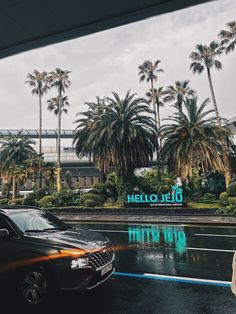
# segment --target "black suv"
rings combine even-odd
[[[74,230],[54,216],[39,209],[35,208],[0,208],[0,275],[1,281],[8,280],[14,280],[15,284],[19,291],[22,299],[27,303],[31,305],[38,305],[44,303],[55,290],[59,289],[91,289],[108,279],[114,270],[114,254],[112,245],[108,239],[100,234],[83,230]]]

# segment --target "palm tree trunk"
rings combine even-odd
[[[223,138],[221,136],[221,143],[223,154],[223,158],[225,171],[224,172],[226,184],[226,189],[228,189],[229,184],[231,177],[231,169],[230,165],[226,146]],[[207,72],[210,89],[212,97],[212,99],[216,116],[217,122],[218,127],[221,133],[221,131],[222,127],[219,113],[216,101],[214,90],[212,82],[210,69],[207,66]]]
[[[154,117],[156,124],[158,123],[157,119],[156,104],[155,98],[154,95],[154,86],[153,79],[151,79],[151,83],[152,97],[153,105]]]
[[[17,188],[16,183],[16,177],[17,176],[13,175],[12,188],[12,193],[13,191],[12,198],[13,199],[17,198],[16,197],[16,191],[17,193],[16,188]]]
[[[61,92],[60,90],[59,99],[59,103],[58,120],[58,142],[57,155],[58,153],[57,160],[58,165],[57,174],[57,191],[59,192],[61,189],[61,115],[62,97]]]
[[[40,93],[39,94],[39,153],[41,157],[42,151],[42,97]],[[41,161],[39,161],[39,188],[42,188],[42,168]]]

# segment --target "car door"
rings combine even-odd
[[[10,270],[10,265],[17,259],[17,255],[19,251],[18,242],[19,244],[19,237],[8,219],[8,218],[1,214],[0,215],[0,229],[7,229],[9,232],[9,236],[5,238],[4,237],[0,237],[0,274],[3,274]]]

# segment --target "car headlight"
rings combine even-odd
[[[71,261],[71,269],[74,269],[81,268],[85,267],[89,265],[89,261],[88,257],[80,257],[82,258],[74,259]]]

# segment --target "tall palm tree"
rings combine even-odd
[[[48,92],[49,86],[47,72],[43,71],[44,72],[39,72],[38,70],[34,70],[32,74],[28,73],[25,83],[29,84],[29,85],[32,89],[32,94],[38,96],[39,102],[39,153],[41,156],[42,152],[42,98],[44,94]],[[39,186],[41,189],[42,185],[42,180],[41,167],[40,165],[39,174]]]
[[[154,100],[156,105],[157,117],[158,127],[159,129],[161,125],[160,108],[164,106],[164,97],[166,94],[166,92],[163,87],[159,87],[158,89],[151,90],[145,94],[148,99],[149,104],[150,103],[153,103]]]
[[[206,68],[212,99],[217,120],[217,124],[220,131],[222,130],[222,126],[217,104],[214,90],[211,75],[211,69],[216,68],[214,69],[221,70],[222,68],[222,64],[217,58],[222,55],[223,48],[217,41],[212,41],[209,45],[205,45],[199,44],[196,46],[196,50],[189,55],[192,61],[190,65],[190,69],[195,73],[201,74]],[[224,164],[224,172],[226,183],[226,188],[228,188],[231,176],[231,171],[227,149],[222,135],[221,142],[223,154]]]
[[[153,109],[156,123],[158,123],[157,117],[156,104],[154,94],[154,81],[155,83],[158,79],[158,77],[159,73],[164,72],[163,69],[159,69],[159,66],[161,61],[159,60],[154,61],[156,62],[149,61],[151,60],[147,60],[142,63],[142,64],[138,66],[139,73],[138,74],[140,78],[140,82],[146,81],[147,82],[151,84],[151,90],[153,95],[152,97]]]
[[[62,99],[66,89],[68,89],[71,84],[71,82],[69,79],[69,75],[72,71],[65,70],[59,69],[61,68],[56,68],[54,71],[49,73],[50,86],[53,88],[54,86],[57,90],[58,94],[58,130],[57,151],[57,158],[58,168],[57,175],[58,173],[57,180],[57,188],[59,192],[61,188],[61,176],[60,178],[61,170],[61,125],[62,105]]]
[[[174,101],[175,102],[173,106],[179,110],[179,112],[182,112],[182,104],[185,99],[186,101],[186,98],[190,98],[195,96],[196,92],[189,86],[189,81],[187,80],[183,80],[185,81],[176,81],[174,85],[172,85],[168,86],[165,92],[166,96],[164,99],[164,102],[170,102]]]
[[[227,53],[228,53],[234,50],[236,46],[236,20],[226,24],[227,29],[225,30],[221,30],[218,35],[221,40],[221,44]]]
[[[78,156],[83,155],[86,151],[92,156],[96,166],[102,162],[113,167],[118,171],[123,182],[126,177],[132,174],[135,168],[147,165],[150,160],[153,156],[153,152],[156,146],[156,129],[155,122],[147,113],[153,114],[153,112],[148,105],[147,101],[143,98],[135,98],[135,94],[131,94],[128,91],[124,98],[120,98],[118,94],[114,93],[112,98],[107,98],[108,105],[104,108],[104,113],[94,120],[94,124],[89,123],[89,127],[86,126],[82,120],[78,120],[79,124],[76,129],[74,141],[76,150]]]
[[[13,180],[13,198],[17,197],[16,196],[16,184],[17,174],[15,173],[18,168],[23,166],[25,161],[33,155],[37,153],[32,146],[35,142],[31,140],[26,137],[21,135],[20,131],[18,135],[10,135],[4,140],[2,145],[0,149],[0,163],[1,173],[9,173]]]
[[[225,141],[229,139],[230,132],[227,129],[222,127],[221,132],[216,124],[216,117],[208,116],[215,111],[213,110],[207,110],[206,107],[211,100],[207,99],[199,106],[197,104],[197,97],[194,98],[185,100],[183,104],[184,104],[186,110],[186,114],[182,111],[177,113],[165,120],[171,120],[170,124],[163,125],[161,132],[163,139],[162,155],[165,161],[170,161],[174,166],[176,173],[184,179],[188,176],[192,176],[194,168],[201,168],[202,172],[205,172],[209,170],[220,171],[224,171],[224,166],[222,158],[222,147],[220,134],[224,136]]]

